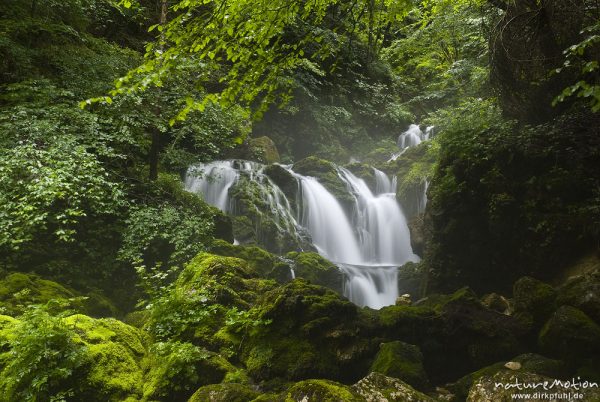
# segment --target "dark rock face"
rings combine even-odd
[[[600,324],[600,271],[597,270],[592,272],[586,273],[570,280],[558,289],[557,305],[569,305],[579,309],[585,313],[596,322]]]

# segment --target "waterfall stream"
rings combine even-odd
[[[354,201],[351,210],[345,209],[335,196],[315,178],[298,174],[289,166],[284,167],[298,183],[299,192],[294,211],[283,192],[263,173],[264,165],[241,161],[220,161],[202,165],[194,166],[189,169],[185,182],[186,190],[200,194],[209,203],[228,213],[235,214],[235,201],[230,198],[230,190],[244,174],[259,185],[261,199],[269,205],[275,220],[289,230],[299,227],[308,232],[314,246],[320,254],[336,264],[345,275],[344,295],[357,305],[378,308],[395,303],[398,294],[397,275],[399,267],[410,261],[416,262],[420,259],[412,251],[409,231],[405,217],[396,199],[396,179],[388,177],[384,172],[374,169],[375,189],[371,190],[364,180],[357,177],[345,168],[337,167],[339,177]]]

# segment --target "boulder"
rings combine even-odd
[[[409,385],[396,378],[391,378],[379,373],[373,372],[351,387],[355,392],[363,397],[367,402],[433,402],[434,399],[416,390]]]
[[[573,386],[570,380],[555,384],[554,379],[537,374],[523,371],[516,371],[504,370],[496,373],[490,376],[484,376],[478,379],[471,387],[468,395],[467,402],[503,402],[517,400],[518,395],[528,394],[527,401],[539,402],[543,402],[556,399],[556,394],[580,394],[582,398],[570,399],[571,400],[595,401],[600,400],[600,391],[596,388],[584,387],[584,381],[582,380],[580,389],[576,390]],[[545,382],[551,388],[547,390],[542,389]],[[525,386],[536,387],[535,389],[529,388]]]
[[[557,305],[570,305],[584,312],[597,323],[600,323],[600,271],[596,270],[592,272],[588,272],[570,279],[562,286],[558,290]]]
[[[333,291],[319,286],[312,285],[303,279],[297,279],[265,294],[253,309],[253,313],[258,319],[269,323],[251,332],[243,344],[242,359],[248,370],[249,375],[256,381],[269,381],[277,378],[281,380],[295,381],[314,378],[348,381],[355,380],[368,371],[370,357],[375,355],[377,340],[372,334],[372,319],[356,306]]]
[[[535,330],[540,328],[552,313],[555,309],[557,292],[549,285],[536,279],[529,277],[523,277],[516,281],[513,287],[514,309],[515,315],[528,324]]]
[[[320,380],[306,380],[297,383],[287,390],[285,401],[304,402],[365,402],[365,399],[355,393],[351,387],[338,383],[332,381],[319,379]]]
[[[373,363],[370,370],[379,373],[402,380],[413,387],[420,390],[426,390],[430,388],[429,381],[423,365],[423,355],[417,346],[408,344],[400,341],[393,341],[395,342],[382,343]]]
[[[246,402],[255,400],[259,395],[259,393],[255,391],[247,385],[232,383],[224,383],[222,384],[215,384],[203,386],[196,391],[189,400],[189,402]]]
[[[570,360],[592,356],[596,356],[600,351],[600,326],[582,311],[570,306],[561,306],[551,317],[544,326],[539,334],[538,340],[540,348],[549,354],[555,356],[560,356]]]
[[[344,278],[342,273],[338,267],[320,255],[314,252],[290,252],[284,257],[291,263],[296,277],[303,278],[313,284],[326,287],[335,291],[340,294],[343,294],[343,284]]]
[[[267,164],[276,163],[280,162],[280,156],[276,146],[272,139],[266,136],[255,138],[248,140],[248,146],[250,155],[250,159],[255,160],[259,162]]]

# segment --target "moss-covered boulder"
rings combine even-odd
[[[532,325],[534,329],[539,329],[548,318],[555,308],[556,296],[556,291],[549,285],[536,279],[529,277],[522,277],[513,285],[514,310],[516,315],[525,322]]]
[[[55,282],[43,279],[36,275],[23,273],[10,273],[0,280],[0,313],[11,315],[17,315],[23,313],[27,305],[34,304],[45,304],[51,300],[62,300],[66,302],[66,306],[76,309],[84,313],[85,309],[83,300],[72,300],[82,295]]]
[[[272,139],[266,136],[249,139],[248,142],[248,146],[250,154],[251,159],[259,162],[268,164],[280,162],[280,156],[277,148],[275,144]]]
[[[73,331],[75,342],[85,345],[87,358],[90,362],[89,370],[81,384],[85,388],[80,392],[91,401],[114,401],[125,400],[129,397],[141,397],[143,393],[143,386],[144,382],[141,361],[146,353],[146,336],[139,330],[114,319],[96,319],[83,315],[74,315],[66,318],[65,323]]]
[[[256,246],[245,246],[235,245],[221,240],[217,240],[210,245],[210,251],[215,254],[223,256],[235,257],[242,259],[254,270],[261,276],[267,278],[267,277],[280,276],[279,272],[275,273],[273,271],[285,270],[291,275],[290,268],[277,256],[268,252],[261,248]]]
[[[569,372],[566,364],[559,360],[551,359],[537,354],[527,353],[510,359],[511,362],[515,362],[520,364],[519,371],[541,375],[553,378],[566,378]],[[486,377],[490,377],[501,371],[510,371],[505,360],[482,368],[472,373],[467,374],[454,383],[447,385],[447,388],[454,393],[459,400],[463,400],[467,398],[471,386],[480,379]]]
[[[233,347],[235,335],[229,332],[228,328],[239,322],[251,318],[246,317],[246,312],[262,294],[274,288],[276,283],[259,277],[258,273],[244,260],[233,257],[227,257],[206,253],[201,253],[187,264],[169,292],[155,300],[146,328],[159,340],[176,340],[190,342],[215,350]]]
[[[575,389],[570,381],[568,385],[564,383],[554,383],[554,379],[541,375],[523,371],[518,371],[502,370],[490,376],[484,376],[477,380],[471,387],[468,395],[467,402],[478,402],[482,401],[491,402],[503,402],[517,400],[518,395],[528,394],[527,401],[541,402],[555,399],[557,393],[561,395],[577,393],[582,394],[582,398],[576,400],[593,401],[600,400],[600,391],[596,388],[585,387],[581,386],[579,390]],[[536,389],[523,389],[523,383],[532,386],[539,384]],[[544,390],[542,385],[545,383],[554,385],[547,390]],[[515,386],[518,383],[522,385],[519,387]]]
[[[277,378],[285,380],[300,380],[312,378],[322,378],[336,380],[352,380],[358,378],[367,371],[370,357],[375,353],[375,339],[369,331],[371,320],[354,305],[331,290],[310,284],[302,279],[297,279],[285,285],[266,293],[255,308],[258,317],[270,324],[257,328],[243,344],[243,360],[251,377],[257,381],[267,381]]]
[[[144,383],[144,396],[146,400],[179,401],[187,401],[198,387],[211,384],[217,384],[223,381],[228,374],[234,375],[238,370],[225,359],[217,354],[189,343],[175,342],[161,342],[153,344],[144,363],[147,368],[147,373]]]
[[[590,317],[580,310],[570,306],[561,306],[551,317],[539,333],[539,346],[547,353],[554,356],[560,356],[570,360],[590,356],[597,356],[600,351],[600,326],[593,321]]]
[[[285,255],[294,271],[295,276],[301,278],[305,279],[313,284],[326,287],[335,291],[342,295],[343,291],[343,275],[338,267],[320,255],[314,252],[292,252]]]
[[[309,239],[304,231],[299,229],[288,210],[279,208],[274,198],[265,187],[273,186],[267,179],[260,183],[247,172],[241,172],[239,179],[229,188],[229,195],[235,202],[234,209],[235,215],[232,220],[234,236],[240,244],[260,245],[268,251],[280,254],[291,251],[296,251],[311,248]]]
[[[468,288],[463,288],[451,295],[431,295],[409,306],[391,306],[382,308],[379,313],[380,333],[390,339],[399,339],[419,347],[424,357],[424,365],[430,379],[435,383],[441,383],[453,380],[463,375],[495,362],[507,359],[524,351],[521,340],[525,330],[520,322],[511,317],[491,310],[483,306],[473,291]]]
[[[370,370],[373,372],[377,372],[387,376],[397,378],[407,383],[417,389],[424,390],[431,388],[423,364],[423,355],[417,346],[408,344],[400,341],[393,341],[395,342],[382,343],[373,363]]]
[[[365,402],[365,399],[359,395],[350,387],[342,384],[327,380],[320,379],[318,380],[307,380],[296,383],[286,391],[285,402],[338,402],[342,401],[347,402]]]
[[[570,279],[562,286],[558,290],[557,305],[569,305],[579,309],[584,312],[597,323],[600,323],[600,271],[597,270],[585,273]]]
[[[398,268],[398,294],[410,294],[413,300],[417,300],[421,298],[423,293],[426,276],[427,267],[423,261],[419,262],[420,263],[409,262]]]
[[[189,400],[189,402],[247,402],[255,400],[259,395],[259,393],[246,385],[231,383],[226,383],[222,384],[215,384],[203,386],[196,391]]]
[[[380,402],[433,402],[434,399],[416,390],[409,385],[396,378],[387,377],[382,374],[373,372],[351,387],[353,390],[367,401]]]

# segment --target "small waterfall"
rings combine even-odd
[[[418,146],[421,142],[429,140],[433,136],[433,132],[434,126],[427,126],[425,132],[422,131],[419,126],[415,124],[411,124],[407,130],[399,135],[397,142],[398,148],[400,149],[399,152],[393,154],[391,158],[387,162],[394,161],[404,153],[408,148]]]
[[[313,244],[320,254],[337,264],[345,275],[345,295],[357,305],[378,308],[395,303],[398,294],[397,269],[407,262],[420,260],[411,249],[410,236],[406,220],[396,199],[396,178],[391,178],[379,170],[374,170],[376,185],[373,193],[365,182],[344,168],[338,168],[338,175],[354,199],[353,211],[345,211],[340,203],[317,179],[297,174],[288,166],[284,166],[298,182],[297,209],[294,214],[284,193],[262,172],[263,166],[229,161],[208,164],[190,168],[186,180],[186,189],[203,195],[206,201],[228,212],[235,214],[235,201],[230,200],[229,191],[236,182],[246,177],[259,185],[262,199],[266,202],[283,228],[301,227],[309,233]],[[193,176],[200,169],[206,174],[201,177]]]
[[[231,187],[238,179],[239,175],[238,171],[234,166],[234,161],[217,161],[205,165],[195,166],[188,169],[185,180],[185,188],[191,192],[203,195],[203,199],[209,204],[214,206],[225,212],[231,212],[231,207],[228,192]]]

